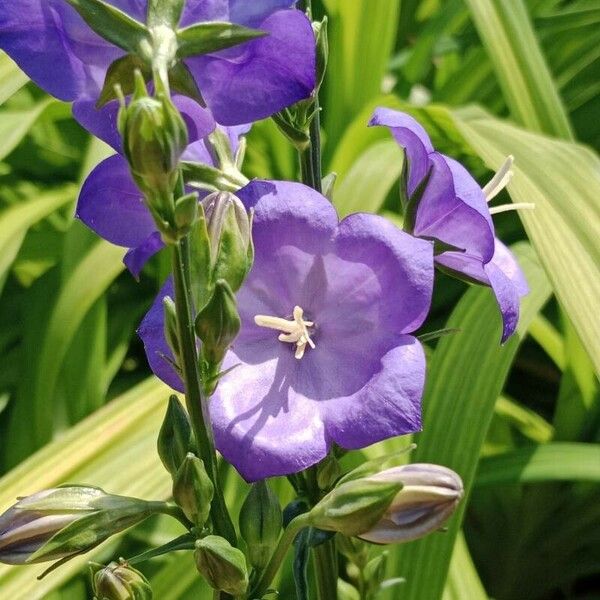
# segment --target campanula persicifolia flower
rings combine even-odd
[[[209,405],[218,450],[250,481],[299,471],[324,459],[333,443],[348,449],[360,448],[387,438],[419,430],[421,425],[420,403],[425,379],[425,356],[413,332],[421,326],[429,310],[433,283],[433,244],[404,233],[382,217],[357,213],[340,221],[328,199],[302,184],[287,182],[253,181],[237,193],[246,208],[254,210],[253,231],[255,263],[236,297],[242,326],[222,364],[224,374]],[[162,298],[174,294],[168,281],[139,329],[153,371],[175,389],[182,390],[182,382],[170,359],[171,353],[164,337]]]
[[[502,343],[513,334],[518,323],[520,298],[528,293],[527,282],[515,258],[505,245],[496,238],[488,202],[502,190],[510,178],[511,156],[502,169],[485,188],[481,187],[459,162],[436,151],[424,128],[409,115],[386,108],[377,108],[369,124],[388,127],[396,141],[404,149],[407,165],[401,193],[405,207],[405,228],[415,236],[435,241],[437,246],[435,260],[438,268],[467,281],[492,287],[503,318]],[[491,212],[500,212],[505,207],[498,207]],[[525,208],[520,205],[511,205],[516,208]]]

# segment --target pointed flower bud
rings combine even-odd
[[[99,488],[79,486],[68,486],[46,490],[20,500],[0,517],[0,562],[11,564],[25,564],[56,560],[88,551],[111,536],[139,522],[157,511],[156,504],[133,498],[108,494]]]
[[[254,483],[241,508],[239,522],[241,535],[247,546],[247,554],[250,565],[258,569],[265,568],[277,544],[282,526],[282,512],[278,499],[265,480]]]
[[[251,220],[243,204],[234,194],[227,192],[213,193],[202,201],[210,243],[212,280],[225,279],[234,293],[239,289],[252,265],[253,257],[253,249],[251,235]]]
[[[367,531],[360,534],[361,538],[371,542],[384,544],[410,541],[424,536],[441,528],[455,510],[463,494],[463,486],[461,478],[452,470],[438,465],[416,463],[387,469],[366,479],[369,481],[383,483],[396,483],[402,487],[377,523]]]
[[[189,452],[181,465],[174,479],[173,492],[173,498],[182,509],[187,518],[198,527],[202,527],[208,518],[214,491],[214,486],[205,469],[203,461]]]
[[[205,374],[206,384],[212,378],[218,375],[220,365],[226,353],[240,330],[241,322],[237,309],[235,297],[227,282],[220,278],[216,283],[211,299],[198,315],[195,324],[196,333],[202,342],[201,350],[203,359],[207,364],[207,370]]]
[[[321,86],[325,76],[329,58],[328,24],[327,16],[321,22],[313,22],[312,25],[316,40],[317,56],[317,91]]]
[[[339,532],[347,536],[356,536],[374,527],[383,516],[403,484],[393,481],[379,481],[371,479],[360,479],[339,485],[323,498],[310,512],[309,517],[311,525],[320,529]]]
[[[192,447],[193,439],[191,428],[187,414],[177,396],[172,395],[169,400],[167,411],[159,433],[158,442],[158,453],[163,464],[169,473],[174,477]]]
[[[248,571],[244,554],[238,549],[234,547],[226,540],[218,536],[210,535],[197,541],[194,555],[198,571],[214,589],[225,592],[237,597],[246,593],[249,583]]]
[[[124,562],[119,563],[113,562],[107,566],[92,564],[92,585],[94,596],[94,600],[152,600],[153,594],[150,585],[142,573],[129,566]]]

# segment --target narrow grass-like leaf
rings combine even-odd
[[[572,138],[572,133],[568,118],[535,35],[523,0],[466,0],[481,39],[495,68],[499,83],[512,115],[517,121],[534,131],[549,133],[562,138]]]
[[[474,486],[479,487],[494,485],[533,483],[567,481],[583,481],[600,483],[600,444],[554,442],[537,446],[521,448],[513,452],[483,458],[479,465]]]
[[[459,130],[490,169],[497,170],[508,154],[515,156],[514,176],[508,188],[514,202],[535,203],[535,211],[523,211],[520,215],[529,236],[551,281],[557,297],[567,313],[595,365],[596,370],[600,373],[600,322],[597,305],[600,294],[600,206],[600,159],[586,148],[572,143],[555,140],[517,128],[477,110],[463,110],[454,112]]]
[[[453,550],[448,577],[443,595],[443,600],[487,600],[488,597],[482,584],[472,560],[463,534],[460,532],[457,537],[455,545]]]
[[[9,98],[26,84],[30,80],[27,76],[5,53],[0,52],[0,106]]]
[[[529,324],[550,297],[550,285],[531,248],[523,243],[514,248],[530,284],[531,292],[522,302],[521,319],[516,333],[503,347],[498,344],[500,321],[497,307],[489,290],[477,288],[472,289],[463,297],[450,317],[447,326],[461,329],[460,335],[441,338],[431,360],[424,403],[424,431],[416,436],[417,448],[411,456],[412,462],[431,462],[449,466],[462,476],[468,498],[479,457],[493,412],[496,400],[501,391],[520,342],[525,335]],[[464,499],[445,533],[433,534],[421,540],[401,546],[390,553],[390,573],[407,576],[408,580],[403,589],[403,598],[407,600],[438,600],[442,595],[452,552],[466,504]],[[392,600],[394,596],[384,594],[385,599]]]

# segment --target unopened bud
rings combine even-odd
[[[94,596],[94,600],[152,600],[153,594],[150,585],[142,573],[124,563],[113,562],[106,566],[92,564],[92,585]]]
[[[277,544],[282,526],[282,511],[277,497],[267,484],[265,480],[254,483],[241,508],[239,522],[241,535],[247,546],[247,554],[250,564],[257,569],[263,569],[267,564]]]
[[[360,534],[361,538],[374,543],[384,544],[410,541],[424,536],[441,528],[455,510],[463,494],[462,480],[454,471],[438,465],[414,463],[385,470],[366,479],[366,481],[396,483],[402,486],[379,521],[367,531]]]
[[[252,265],[253,257],[253,249],[251,237],[251,219],[243,204],[234,194],[227,192],[218,192],[210,195],[202,201],[210,244],[212,280],[225,279],[234,293],[239,289]]]
[[[158,438],[158,453],[163,464],[169,473],[174,477],[192,447],[193,439],[191,428],[187,414],[178,398],[172,394],[169,400],[167,411],[160,430]]]
[[[195,322],[196,332],[202,343],[201,349],[202,357],[207,366],[204,376],[207,393],[211,393],[211,388],[214,384],[214,378],[218,376],[219,369],[225,355],[239,331],[241,326],[241,321],[237,309],[235,297],[228,283],[221,279],[216,282],[211,299],[198,315]]]
[[[234,547],[226,540],[218,536],[210,535],[197,541],[194,555],[198,571],[207,581],[212,588],[238,597],[246,593],[249,583],[248,571],[244,554],[238,549]]]
[[[175,219],[175,223],[181,235],[188,233],[198,217],[198,197],[197,193],[190,193],[178,199],[175,203],[175,211],[174,215]]]
[[[80,486],[69,486],[46,490],[20,500],[0,517],[0,562],[11,564],[29,564],[66,558],[89,550],[115,534],[137,523],[156,512],[154,504],[138,499],[108,494],[99,488]]]
[[[187,518],[198,527],[202,527],[208,518],[214,491],[214,486],[205,469],[203,461],[189,452],[181,465],[174,479],[173,490],[173,498],[182,509]]]
[[[339,532],[347,536],[355,536],[371,529],[382,517],[401,487],[401,483],[360,479],[339,485],[323,498],[310,512],[310,524],[320,529]]]

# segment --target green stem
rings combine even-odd
[[[216,532],[235,546],[236,540],[235,530],[225,503],[218,476],[216,454],[208,407],[207,399],[202,395],[199,364],[194,328],[192,291],[191,286],[189,241],[186,236],[173,246],[173,271],[176,309],[178,320],[178,333],[180,341],[182,362],[181,367],[183,375],[186,403],[196,441],[199,456],[203,461],[216,491],[211,506],[211,516]],[[178,198],[181,194],[183,182],[181,176],[176,191]]]
[[[268,564],[248,598],[262,598],[269,587],[280,568],[290,546],[293,542],[296,536],[303,528],[308,526],[308,514],[306,513],[293,519],[284,531],[274,552]],[[335,595],[330,598],[335,598]]]
[[[338,565],[334,538],[333,538],[314,548],[314,558],[315,572],[318,596],[322,600],[328,600],[337,598]]]

